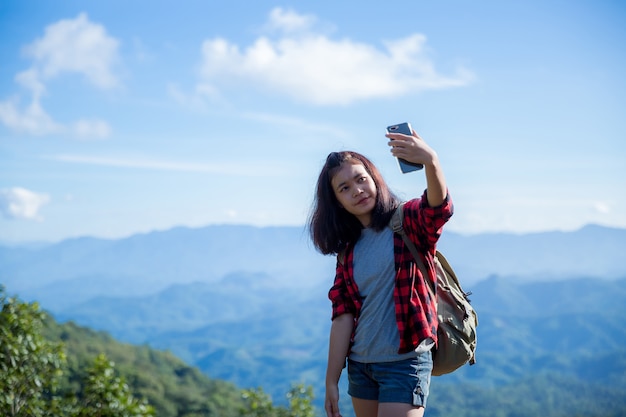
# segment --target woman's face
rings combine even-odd
[[[363,165],[359,163],[353,164],[344,162],[332,178],[331,183],[336,197],[342,207],[347,211],[355,216],[362,224],[365,227],[369,226],[371,219],[371,214],[376,204],[377,189],[373,180]]]

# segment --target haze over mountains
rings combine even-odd
[[[170,285],[197,282],[216,283],[232,272],[264,273],[271,277],[264,285],[269,286],[309,287],[321,283],[326,284],[332,279],[334,259],[322,256],[315,251],[304,228],[295,227],[209,226],[202,228],[178,228],[115,240],[91,238],[76,238],[37,248],[0,246],[0,281],[25,297],[30,294],[47,298],[52,290],[66,294],[64,303],[80,302],[96,295],[128,296],[154,294]],[[516,277],[521,280],[542,280],[589,276],[609,279],[626,275],[626,268],[621,260],[626,246],[626,230],[591,225],[572,232],[549,232],[520,235],[512,234],[482,234],[466,236],[445,231],[438,246],[451,261],[467,286],[493,275]],[[66,290],[77,293],[68,298]]]
[[[232,381],[243,387],[261,386],[276,396],[287,391],[291,382],[313,383],[318,394],[323,387],[328,331],[330,324],[330,304],[326,295],[333,278],[335,259],[316,253],[304,228],[292,227],[212,226],[198,229],[180,228],[114,240],[79,238],[39,247],[0,247],[0,281],[10,294],[17,293],[23,300],[36,300],[60,321],[70,320],[111,334],[119,340],[169,350],[213,377]],[[587,378],[618,396],[626,392],[626,330],[621,319],[626,312],[626,264],[623,259],[626,242],[626,230],[590,225],[576,231],[524,234],[486,234],[467,236],[445,232],[438,246],[455,267],[479,314],[479,340],[478,365],[439,379],[438,383],[472,383],[485,388],[514,383],[550,370],[578,381]]]

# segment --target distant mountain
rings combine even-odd
[[[167,332],[185,332],[195,330],[213,324],[227,324],[249,320],[267,319],[291,309],[301,311],[315,306],[316,310],[326,312],[329,302],[326,297],[326,289],[319,288],[309,288],[305,291],[288,287],[282,288],[264,287],[273,280],[268,274],[234,273],[226,276],[219,283],[204,283],[176,284],[155,294],[130,297],[99,296],[64,309],[51,309],[61,321],[74,320],[93,328],[107,330],[120,339],[134,343],[145,343],[151,335]]]
[[[596,225],[589,225],[573,232],[547,232],[524,234],[489,233],[468,236],[444,232],[438,247],[444,252],[459,274],[468,282],[475,282],[491,275],[513,276],[526,281],[551,280],[575,277],[618,278],[626,278],[626,263],[622,261],[626,248],[626,229],[609,228]]]
[[[0,281],[26,299],[37,299],[53,310],[66,308],[73,304],[79,304],[98,296],[127,297],[155,294],[171,285],[197,282],[216,283],[231,273],[261,273],[272,277],[263,285],[302,288],[329,283],[333,276],[334,258],[322,256],[315,251],[304,227],[259,227],[226,225],[200,228],[178,228],[115,240],[88,238],[71,239],[47,246],[19,247],[0,247]],[[574,277],[617,278],[626,277],[626,263],[622,262],[623,252],[626,247],[626,229],[587,226],[574,232],[551,232],[527,234],[481,234],[468,236],[447,232],[442,237],[438,248],[444,252],[466,284],[473,284],[492,275],[513,276],[525,281],[550,280]]]
[[[197,282],[216,283],[232,272],[266,273],[274,278],[265,285],[306,287],[321,279],[326,280],[334,262],[332,258],[322,256],[315,252],[304,229],[295,227],[212,226],[198,229],[176,228],[167,231],[136,235],[125,239],[111,240],[88,238],[71,239],[41,248],[0,247],[0,281],[10,289],[20,293],[24,299],[37,299],[54,309],[66,307],[71,303],[80,303],[99,295],[130,296],[154,294],[171,285]],[[306,271],[307,275],[299,281],[293,279],[294,271]]]

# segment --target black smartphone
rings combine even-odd
[[[410,123],[406,122],[398,124],[389,126],[386,129],[388,133],[399,133],[411,136],[412,134],[412,129]],[[423,164],[409,162],[401,158],[397,158],[400,169],[402,173],[406,173],[423,169]]]

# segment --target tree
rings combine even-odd
[[[41,311],[37,302],[25,303],[14,297],[6,297],[4,287],[0,284],[0,415],[4,417],[51,417],[56,416],[83,417],[147,417],[155,415],[155,408],[134,396],[124,378],[117,375],[113,363],[103,354],[98,355],[90,367],[81,360],[79,369],[72,365],[76,358],[72,355],[69,366],[65,352],[65,346],[60,342],[52,342],[44,336],[54,321]],[[274,406],[269,396],[261,389],[244,391],[243,399],[246,405],[240,410],[242,415],[250,417],[315,417],[312,388],[296,385],[287,393],[288,407]],[[233,407],[235,413],[241,403],[238,395],[230,396],[231,390],[229,386],[213,383],[204,395],[219,396],[223,403],[185,402],[185,415],[232,415],[223,413]],[[192,382],[199,382],[193,368],[179,367]]]
[[[305,386],[301,384],[293,386],[287,394],[287,396],[289,403],[289,417],[316,417],[316,410],[313,404],[314,395],[312,386]]]
[[[242,396],[245,402],[245,407],[242,408],[241,415],[245,417],[278,417],[278,413],[273,404],[270,396],[264,392],[262,388],[260,387],[256,389],[244,390]]]
[[[246,417],[316,417],[316,412],[313,403],[313,391],[311,386],[306,386],[299,384],[293,386],[287,394],[288,403],[289,407],[274,406],[269,395],[264,392],[262,388],[243,391],[243,397],[246,402],[246,407],[241,410],[241,414]]]
[[[0,285],[0,305],[2,309],[0,313],[0,415],[13,417],[22,416],[36,417],[50,415],[59,404],[55,394],[66,358],[61,344],[47,341],[41,334],[45,314],[41,312],[37,303],[24,303],[13,297],[7,298],[4,287]]]
[[[79,410],[75,415],[79,417],[145,417],[154,415],[154,409],[144,401],[140,401],[133,397],[128,386],[122,378],[115,375],[113,362],[109,361],[104,354],[100,354],[95,359],[92,367],[88,370],[82,397],[79,403]]]
[[[67,364],[63,343],[52,343],[43,336],[43,329],[47,314],[41,311],[37,303],[25,303],[14,297],[6,297],[4,286],[0,285],[0,415],[8,417],[49,417],[63,415],[78,417],[146,417],[154,415],[154,409],[147,404],[134,398],[123,378],[117,377],[114,371],[114,364],[103,355],[97,356],[92,367],[88,369],[82,391],[77,393],[65,392],[63,396],[58,394],[60,379]]]

